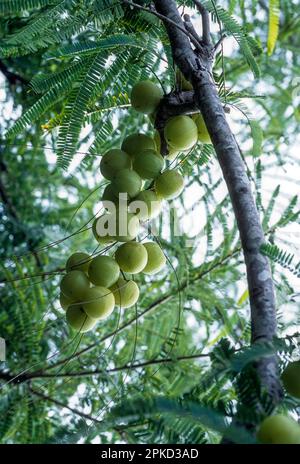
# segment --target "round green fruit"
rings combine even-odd
[[[158,196],[164,199],[170,200],[175,198],[180,195],[184,187],[184,180],[182,175],[178,171],[174,170],[165,170],[155,181],[155,189]]]
[[[143,244],[147,251],[148,259],[147,258],[147,263],[143,270],[143,273],[151,275],[158,273],[165,265],[166,263],[166,258],[161,248],[157,243],[153,242],[147,242]]]
[[[300,399],[300,361],[296,361],[289,363],[287,366],[284,370],[281,377],[285,390],[286,388],[287,393],[296,398]]]
[[[133,157],[138,153],[146,149],[151,149],[155,150],[156,149],[156,145],[153,139],[150,137],[144,134],[138,133],[134,133],[136,134],[132,134],[125,138],[122,144],[121,149],[123,150],[131,156]]]
[[[104,207],[108,210],[113,210],[115,206],[118,206],[118,199],[115,195],[111,184],[108,184],[105,188],[103,192],[101,200],[102,200],[103,204]]]
[[[82,306],[85,312],[90,318],[97,319],[104,319],[108,317],[112,312],[114,308],[115,304],[115,299],[113,293],[107,288],[100,286],[96,286],[87,290],[85,294],[83,299]]]
[[[263,420],[257,433],[257,437],[260,442],[264,444],[300,444],[300,427],[296,421],[289,417],[284,415],[279,414],[277,415],[270,416]]]
[[[97,224],[99,219],[102,220],[99,218],[96,218],[93,223],[92,227],[92,231],[95,238],[99,244],[103,245],[107,245],[114,242],[114,238],[106,234],[100,235],[98,234],[97,229]]]
[[[135,197],[140,191],[142,187],[142,180],[140,176],[134,171],[127,169],[123,169],[116,173],[111,185],[113,193],[119,198],[119,193],[126,193],[131,198]]]
[[[61,292],[67,297],[71,300],[76,301],[81,301],[82,297],[86,290],[90,287],[90,283],[85,273],[81,271],[77,270],[72,270],[65,275],[62,279],[60,285]]]
[[[129,205],[129,211],[136,214],[138,218],[142,221],[146,221],[154,218],[158,216],[161,211],[162,207],[162,201],[157,197],[156,193],[150,190],[144,190],[146,191],[141,191]]]
[[[139,219],[136,215],[128,212],[127,209],[120,208],[113,214],[106,214],[100,217],[97,222],[96,228],[96,232],[99,237],[106,237],[107,241],[109,237],[112,241],[127,242],[132,240],[138,235],[140,226]]]
[[[101,255],[92,259],[89,266],[88,273],[89,278],[91,282],[95,285],[105,287],[109,287],[115,283],[118,280],[120,272],[120,268],[114,259],[108,256]]]
[[[168,160],[171,161],[175,159],[178,156],[179,152],[179,151],[175,149],[170,146],[168,146],[168,154],[164,157]],[[161,140],[159,132],[157,130],[155,131],[154,140],[156,144],[156,152],[161,153]]]
[[[167,123],[164,130],[164,135],[166,140],[168,144],[176,150],[187,150],[193,147],[197,143],[198,137],[198,132],[197,127],[195,123],[189,116],[182,115],[180,116],[176,116],[170,119]]]
[[[163,96],[162,90],[156,85],[149,80],[145,80],[138,83],[133,87],[131,94],[131,104],[135,110],[144,114],[149,114],[153,113],[159,104]]]
[[[111,180],[118,171],[122,169],[131,169],[131,159],[129,155],[125,152],[119,149],[112,149],[105,154],[102,158],[100,164],[100,172],[106,179]]]
[[[198,133],[198,140],[203,143],[206,144],[212,144],[211,139],[206,126],[202,115],[200,114],[199,114],[195,117],[194,121],[197,127]]]
[[[68,272],[72,270],[80,270],[84,272],[87,272],[90,260],[90,256],[87,254],[83,252],[76,252],[69,257],[66,263],[66,271]]]
[[[74,305],[69,306],[66,312],[66,317],[67,321],[72,328],[82,333],[86,332],[92,329],[95,325],[97,321],[96,320],[89,317],[84,311],[82,306],[78,304],[74,304]]]
[[[176,74],[176,82],[179,88],[180,89],[186,91],[193,90],[193,87],[191,83],[187,80],[179,69],[177,69]]]
[[[65,310],[66,311],[70,305],[71,305],[75,302],[74,300],[67,297],[61,292],[60,295],[59,300],[60,298],[60,304],[61,308]]]
[[[133,274],[137,274],[143,270],[147,263],[147,252],[144,246],[137,242],[129,242],[125,243],[118,248],[115,254],[115,258],[120,267],[122,271]]]
[[[134,305],[137,301],[139,297],[139,288],[137,284],[132,280],[127,281],[120,277],[116,284],[113,285],[110,289],[114,295],[115,299],[115,304],[123,308],[128,308]]]
[[[154,150],[146,149],[136,155],[133,162],[133,168],[138,174],[142,179],[155,179],[159,174],[164,167],[164,160],[162,156]]]

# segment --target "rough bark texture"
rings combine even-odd
[[[211,74],[211,68],[213,60],[213,47],[205,41],[200,42],[202,50],[201,55],[198,50],[193,50],[188,37],[178,28],[169,21],[165,21],[165,25],[171,44],[174,61],[184,75],[193,85],[195,102],[202,114],[213,143],[231,199],[238,227],[245,260],[250,300],[251,313],[252,343],[257,343],[263,341],[271,341],[276,334],[276,315],[274,290],[272,277],[268,260],[260,252],[260,247],[264,242],[264,235],[250,185],[238,147],[229,126]],[[268,391],[274,406],[278,403],[282,395],[280,383],[278,377],[276,356],[260,359],[256,367],[262,386]],[[162,15],[182,27],[183,22],[178,12],[176,4],[173,0],[154,0],[156,10]]]

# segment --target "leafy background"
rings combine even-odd
[[[227,36],[215,62],[214,76],[224,103],[230,110],[228,118],[241,149],[269,243],[264,252],[272,258],[277,297],[279,337],[272,345],[250,348],[249,308],[244,264],[230,202],[212,148],[199,146],[187,156],[173,162],[186,177],[186,189],[170,213],[167,204],[156,226],[160,233],[158,239],[168,256],[168,266],[156,277],[137,276],[141,296],[137,306],[121,312],[117,310],[93,332],[80,336],[68,328],[58,300],[59,282],[67,257],[78,249],[98,253],[90,228],[93,219],[101,210],[100,197],[105,184],[99,173],[100,156],[108,150],[119,146],[124,136],[137,131],[153,134],[153,128],[147,118],[134,112],[129,105],[130,88],[138,80],[149,77],[168,91],[174,86],[174,68],[166,34],[158,19],[148,13],[113,0],[16,0],[0,2],[1,107],[0,158],[1,229],[0,242],[1,264],[1,291],[0,334],[6,341],[7,359],[0,364],[1,412],[0,435],[2,443],[112,442],[117,443],[217,443],[225,432],[235,442],[248,443],[254,439],[241,430],[226,428],[240,401],[242,419],[261,420],[252,416],[253,405],[259,402],[268,414],[268,402],[261,390],[249,364],[260,356],[276,351],[280,354],[280,368],[299,354],[299,252],[296,247],[299,240],[299,172],[297,144],[299,140],[300,67],[297,38],[300,31],[297,1],[205,1],[213,22],[213,39],[218,40],[221,29]],[[299,403],[286,395],[280,407],[298,417]],[[178,5],[193,14],[196,27],[201,27],[191,1],[177,1]],[[182,230],[178,237],[169,219],[175,211]],[[13,81],[7,70],[21,76],[23,81]],[[146,226],[140,239],[150,235]]]

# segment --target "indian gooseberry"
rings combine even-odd
[[[135,197],[140,191],[142,187],[142,180],[140,176],[134,171],[129,169],[124,169],[117,172],[114,177],[111,185],[113,193],[118,197],[120,193],[127,193],[130,198]]]
[[[139,133],[135,133],[130,135],[125,138],[122,144],[121,149],[133,157],[138,153],[144,150],[145,149],[156,149],[156,146],[154,141],[151,137],[144,134]]]
[[[103,204],[106,209],[110,210],[110,207],[117,206],[118,204],[118,199],[115,195],[111,184],[108,184],[105,188],[103,192],[101,200],[102,200]],[[111,202],[113,204],[111,204],[107,202]]]
[[[169,199],[167,200],[173,199],[180,195],[184,187],[184,180],[182,175],[178,171],[174,170],[165,170],[155,181],[155,189],[158,196],[164,199]]]
[[[198,138],[198,134],[197,127],[194,121],[189,116],[183,115],[179,115],[181,116],[176,116],[169,119],[165,127],[164,131],[164,135],[167,142],[170,146],[177,150],[187,150],[193,147],[197,142]]]
[[[118,149],[112,149],[105,154],[102,158],[100,164],[100,172],[106,179],[111,180],[118,171],[122,169],[131,168],[131,158],[127,153],[122,150]]]
[[[160,213],[162,206],[162,202],[157,196],[155,192],[150,190],[144,190],[139,193],[129,205],[129,211],[136,214],[141,221],[144,221],[155,218]]]
[[[194,121],[197,127],[198,133],[198,140],[203,143],[206,144],[212,144],[211,139],[206,126],[202,115],[200,114],[198,114],[194,119]]]
[[[119,278],[117,282],[110,288],[111,292],[114,294],[115,300],[115,304],[123,308],[128,308],[134,305],[137,301],[139,297],[139,288],[137,284],[132,280],[127,281],[123,278]]]
[[[82,297],[86,290],[90,287],[90,283],[85,273],[79,270],[73,270],[64,275],[61,281],[60,286],[61,291],[65,296],[74,301],[81,301]]]
[[[95,325],[97,321],[96,320],[89,317],[85,312],[81,304],[74,304],[70,306],[69,306],[66,312],[66,317],[67,321],[72,328],[78,331],[83,333],[88,331],[92,329]]]
[[[101,218],[96,218],[93,223],[92,227],[92,231],[95,238],[99,244],[104,245],[108,245],[109,243],[113,243],[114,239],[114,238],[109,235],[105,234],[99,235],[97,231],[97,226],[98,220]]]
[[[133,168],[139,175],[143,179],[155,179],[160,173],[164,166],[164,160],[162,156],[154,150],[150,149],[146,149],[136,155],[133,162]]]
[[[264,444],[300,444],[300,427],[297,422],[290,417],[278,414],[267,417],[260,425],[259,429],[257,433],[257,437],[260,442]]]
[[[147,261],[147,252],[144,246],[137,242],[129,242],[123,244],[117,249],[115,254],[115,258],[120,267],[122,271],[134,274],[141,272],[146,265]]]
[[[147,242],[143,244],[147,251],[148,259],[147,258],[147,263],[143,270],[143,273],[152,275],[157,273],[165,266],[166,262],[166,258],[161,248],[157,243],[153,242]]]
[[[193,90],[193,87],[191,83],[187,80],[179,69],[177,69],[176,74],[176,83],[177,83],[179,88],[182,90],[186,91]]]
[[[168,146],[168,154],[164,157],[168,160],[171,161],[175,159],[178,156],[179,152],[179,151],[175,149],[170,146]],[[161,153],[161,140],[159,132],[156,129],[154,136],[154,140],[156,144],[156,149],[159,154]]]
[[[283,384],[284,387],[287,392],[287,393],[296,398],[300,399],[300,361],[295,361],[290,363],[289,363],[282,373],[281,377]]]
[[[74,300],[69,298],[66,296],[61,292],[60,295],[59,300],[60,298],[60,304],[61,308],[65,310],[66,311],[71,304],[75,302]]]
[[[157,107],[163,95],[161,88],[156,85],[152,82],[148,80],[138,82],[132,89],[131,96],[131,104],[135,110],[144,114],[151,114]]]
[[[69,257],[66,263],[66,268],[67,272],[71,271],[72,270],[80,270],[84,272],[87,272],[89,264],[90,258],[90,257],[87,253],[81,252],[76,252]]]
[[[88,289],[83,297],[82,306],[85,312],[90,318],[97,319],[104,319],[108,317],[112,312],[114,308],[115,304],[115,299],[113,293],[107,288],[100,286],[96,286]]]
[[[127,209],[119,208],[115,213],[111,214],[106,214],[100,217],[97,222],[96,228],[96,232],[99,237],[106,237],[106,241],[108,236],[112,241],[127,242],[132,240],[138,235],[140,226],[139,219],[137,216],[127,211]]]
[[[112,257],[100,255],[92,259],[89,266],[88,271],[88,275],[91,282],[95,285],[105,287],[109,287],[115,283],[119,279],[120,269],[117,263]]]

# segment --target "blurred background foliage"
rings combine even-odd
[[[1,122],[0,135],[1,287],[0,336],[6,340],[6,361],[0,363],[1,412],[0,435],[2,443],[114,442],[119,443],[218,443],[236,409],[237,400],[242,404],[242,420],[252,415],[253,404],[260,402],[267,414],[268,404],[248,364],[263,354],[275,351],[280,353],[280,368],[298,354],[299,306],[299,280],[295,277],[299,236],[299,168],[298,155],[300,107],[299,0],[283,0],[279,2],[252,0],[205,1],[213,23],[213,37],[216,43],[222,32],[226,37],[214,64],[214,75],[249,174],[269,246],[265,251],[273,260],[278,307],[279,338],[270,346],[250,348],[249,309],[244,265],[231,206],[212,147],[198,145],[188,156],[182,156],[173,162],[186,175],[186,189],[171,211],[166,206],[156,225],[160,233],[158,238],[168,258],[168,266],[156,277],[137,276],[141,296],[136,307],[115,312],[94,331],[80,336],[68,328],[58,300],[59,280],[67,258],[74,251],[99,252],[90,230],[93,218],[101,212],[101,193],[106,183],[99,173],[100,156],[109,149],[119,147],[124,136],[137,131],[153,134],[153,127],[147,118],[134,112],[129,105],[130,88],[140,79],[149,78],[163,86],[166,93],[173,88],[175,72],[165,31],[159,20],[149,13],[115,0],[17,0],[0,2],[0,72]],[[197,29],[201,23],[191,1],[177,1],[178,6],[191,14]],[[297,416],[300,404],[286,395],[281,406]],[[232,440],[244,443],[253,439],[240,430],[230,430]],[[283,268],[288,265],[285,252],[295,254],[295,267]],[[170,215],[176,216],[182,234],[175,234]],[[151,236],[146,224],[141,239]],[[140,6],[149,7],[148,1],[136,1]]]

